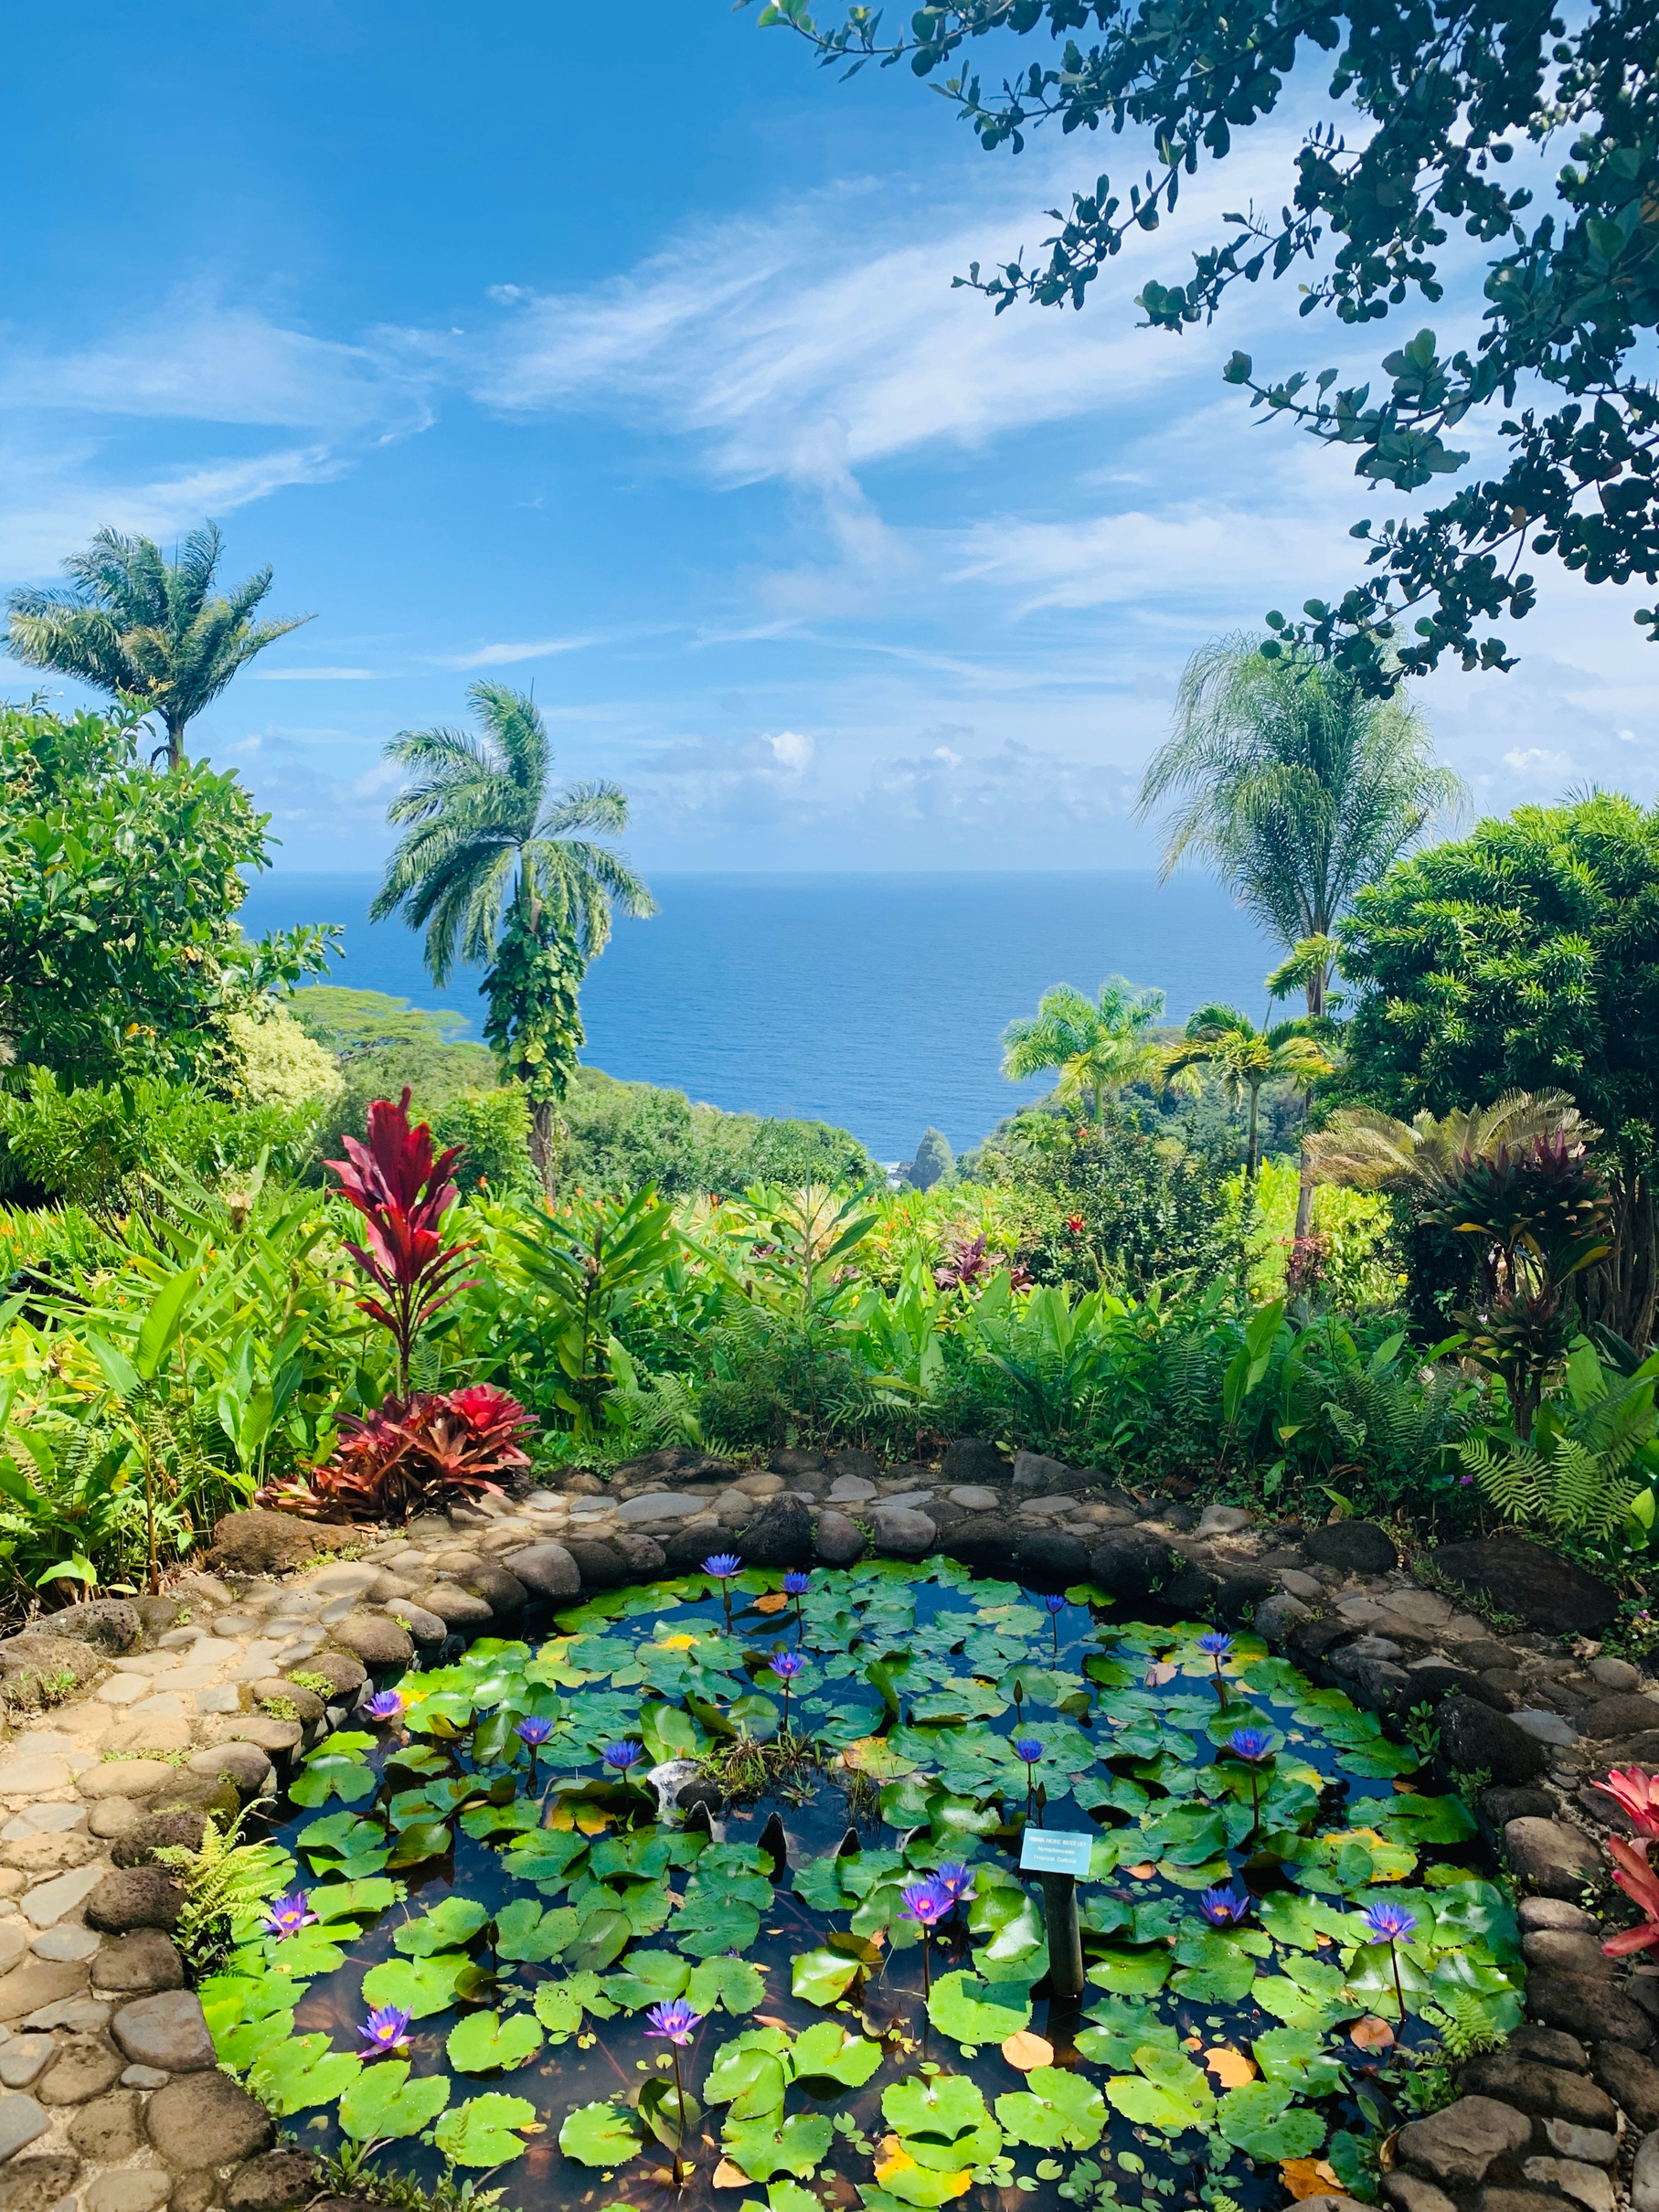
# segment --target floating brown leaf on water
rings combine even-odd
[[[1391,1785],[1395,1793],[1407,1794],[1416,1794],[1420,1793],[1417,1784],[1396,1776]]]
[[[1178,1670],[1172,1662],[1156,1662],[1148,1665],[1144,1672],[1143,1680],[1147,1686],[1155,1687],[1164,1686],[1175,1678]]]
[[[1215,2047],[1204,2051],[1206,2066],[1224,2089],[1231,2089],[1242,2086],[1256,2078],[1258,2070],[1253,2061],[1243,2054],[1228,2047]]]
[[[1129,1867],[1125,1870],[1132,1878],[1138,1880],[1145,1880],[1153,1878],[1158,1870],[1154,1862],[1143,1862]]]
[[[1002,2054],[1005,2061],[1018,2071],[1026,2072],[1052,2065],[1055,2057],[1053,2046],[1043,2037],[1028,2030],[1020,2030],[1005,2039],[1001,2047]]]
[[[723,2156],[715,2168],[712,2178],[712,2185],[718,2189],[750,2186],[749,2178],[740,2167],[728,2158]]]
[[[786,1609],[790,1600],[782,1592],[770,1592],[758,1597],[753,1602],[753,1610],[763,1614],[774,1614]]]
[[[1396,2040],[1396,2029],[1386,2021],[1375,2015],[1368,2015],[1356,2022],[1349,2031],[1351,2041],[1359,2048],[1369,2050],[1384,2049],[1392,2047]]]
[[[1303,2158],[1281,2162],[1280,2170],[1283,2183],[1292,2198],[1298,2201],[1339,2189],[1338,2178],[1330,2164],[1323,2159]]]

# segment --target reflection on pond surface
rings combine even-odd
[[[542,1642],[480,1642],[457,1664],[404,1679],[372,1727],[332,1737],[310,1757],[258,1870],[265,1895],[304,1893],[303,1908],[250,1909],[203,1996],[222,2058],[342,2170],[499,2187],[512,2205],[646,2206],[675,2197],[700,2207],[889,2212],[1266,2202],[1366,2180],[1383,2134],[1445,2091],[1437,2051],[1468,2049],[1518,2021],[1519,1938],[1503,1893],[1464,1865],[1474,1826],[1461,1800],[1414,1789],[1415,1760],[1338,1692],[1317,1688],[1254,1638],[1190,1624],[1119,1625],[1081,1590],[1060,1608],[950,1567],[883,1564],[814,1573],[800,1591],[764,1573],[686,1578],[612,1594],[560,1614]],[[1019,1865],[1027,1824],[1090,1839],[1078,1897],[1088,1980],[1079,2003],[1049,1996],[1042,1888]]]

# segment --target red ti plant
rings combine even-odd
[[[473,1240],[444,1244],[440,1223],[459,1195],[449,1173],[462,1148],[454,1147],[435,1157],[431,1128],[423,1122],[410,1129],[408,1112],[411,1090],[406,1085],[399,1101],[376,1101],[367,1111],[367,1145],[348,1135],[343,1139],[349,1160],[326,1162],[339,1177],[342,1193],[367,1221],[366,1245],[347,1244],[346,1249],[385,1296],[363,1298],[359,1307],[386,1327],[397,1344],[400,1391],[409,1393],[410,1353],[417,1334],[437,1312],[468,1284],[456,1280]]]
[[[1604,1953],[1612,1957],[1626,1956],[1642,1950],[1659,1947],[1659,1877],[1647,1862],[1645,1843],[1638,1846],[1622,1838],[1611,1838],[1607,1847],[1614,1862],[1613,1878],[1646,1916],[1642,1926],[1620,1931],[1601,1945]]]
[[[535,1426],[534,1418],[509,1394],[485,1383],[447,1393],[417,1393],[406,1398],[389,1398],[365,1420],[347,1421],[333,1460],[309,1478],[292,1478],[261,1490],[255,1503],[316,1520],[401,1521],[417,1509],[439,1508],[461,1499],[504,1494],[494,1477],[531,1464],[518,1440]]]
[[[1637,1834],[1645,1838],[1659,1837],[1659,1783],[1641,1767],[1633,1766],[1625,1770],[1611,1769],[1605,1781],[1591,1781],[1591,1787],[1613,1799],[1630,1820]]]

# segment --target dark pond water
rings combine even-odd
[[[640,2126],[641,2085],[673,2082],[668,2043],[647,2035],[650,2005],[684,1996],[702,2016],[679,2054],[682,2082],[702,2109],[679,2122],[683,2201],[698,2208],[919,2212],[949,2201],[973,2212],[1274,2203],[1321,2158],[1352,2184],[1367,2143],[1411,2112],[1407,2061],[1452,2027],[1500,2029],[1518,2016],[1519,1944],[1505,1898],[1486,1878],[1465,1808],[1413,1787],[1414,1760],[1337,1692],[1319,1690],[1247,1634],[1207,1654],[1203,1623],[1126,1623],[1082,1601],[1052,1616],[1038,1595],[959,1572],[881,1566],[814,1575],[799,1616],[756,1571],[729,1585],[733,1616],[703,1577],[616,1594],[405,1683],[399,1722],[321,1746],[274,1834],[322,1920],[283,1940],[244,1923],[244,1941],[204,1993],[226,2064],[247,2070],[303,2144],[351,2156],[388,2128],[374,2164],[431,2187],[447,2170],[521,2206],[647,2207],[669,2200],[677,2110],[667,2089],[647,2090],[669,2145]],[[1026,1820],[1092,1838],[1089,1876],[1078,1885],[1090,1983],[1079,2006],[1048,1999],[1038,1882],[1017,1869]],[[740,1763],[756,1792],[727,1803],[708,1837],[659,1823],[644,1771],[681,1753]],[[961,1861],[976,1893],[924,1946],[903,1890]],[[798,1649],[806,1664],[790,1684],[790,1728],[819,1749],[763,1774],[751,1738],[777,1748],[784,1688],[769,1662]],[[401,2054],[356,2067],[359,2024],[388,2003],[413,2012]],[[1218,1888],[1248,1901],[1237,1924],[1210,1925],[1201,1900]],[[1391,1903],[1412,1923],[1391,1948],[1362,1917]],[[788,1860],[770,1875],[760,1840],[776,1816]],[[533,1766],[514,1728],[526,1717],[549,1723]],[[645,1746],[632,1771],[604,1763],[608,1745]]]

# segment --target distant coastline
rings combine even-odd
[[[940,1127],[958,1151],[976,1143],[1023,1099],[1043,1094],[1046,1083],[1006,1084],[998,1074],[1000,1032],[1049,985],[1066,980],[1090,991],[1111,972],[1167,991],[1170,1020],[1219,997],[1260,1018],[1274,951],[1256,926],[1206,880],[1182,877],[1161,888],[1152,871],[651,876],[662,912],[649,923],[620,922],[611,947],[590,969],[583,995],[588,1061],[616,1077],[668,1086],[729,1111],[826,1121],[852,1131],[878,1159],[909,1157],[926,1126]],[[443,992],[434,990],[420,963],[419,939],[399,922],[368,924],[375,875],[292,871],[255,879],[242,913],[250,934],[307,920],[343,923],[347,952],[332,980],[454,1010],[479,1035],[478,971],[459,971]]]

